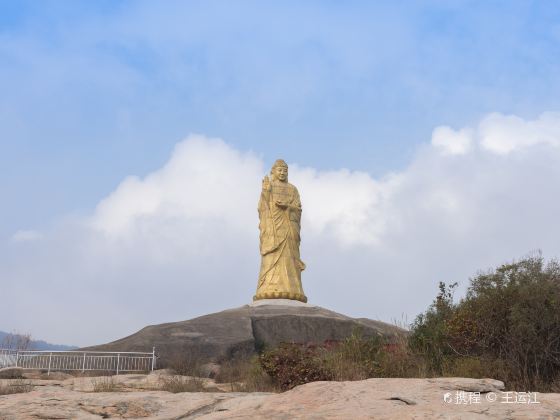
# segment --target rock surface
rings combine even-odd
[[[195,355],[203,359],[214,361],[231,358],[237,355],[251,355],[264,346],[274,347],[282,342],[313,343],[322,343],[328,340],[341,340],[351,335],[358,327],[365,337],[377,335],[392,336],[403,334],[404,330],[389,324],[364,318],[355,319],[317,306],[289,300],[275,299],[257,301],[250,305],[202,316],[191,320],[150,326],[146,327],[132,335],[110,343],[87,348],[87,350],[112,351],[150,351],[155,345],[159,366],[164,366],[169,362],[188,355]]]
[[[0,396],[0,419],[5,420],[46,418],[71,419],[127,418],[180,419],[200,418],[205,419],[310,419],[364,419],[368,418],[385,419],[473,419],[504,418],[516,419],[555,418],[560,416],[560,394],[536,394],[536,403],[503,402],[505,395],[514,396],[503,392],[503,382],[487,379],[444,378],[418,379],[377,378],[353,382],[316,382],[300,386],[282,394],[254,393],[199,392],[172,394],[164,391],[140,390],[149,388],[157,382],[157,374],[145,375],[123,375],[117,379],[120,385],[126,388],[126,392],[88,392],[84,384],[93,378],[68,379],[63,381],[45,381],[35,380],[35,390],[29,393]],[[455,400],[458,395],[465,395],[467,399],[470,392],[480,392],[480,401],[456,404]],[[495,396],[496,400],[491,402],[488,396]],[[446,394],[449,402],[445,402]]]

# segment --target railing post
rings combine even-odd
[[[15,367],[18,367],[19,351],[17,351],[16,354],[16,360]]]
[[[82,369],[82,373],[86,372],[85,371],[86,355],[88,353],[84,352],[83,359]]]
[[[50,374],[51,365],[52,355],[52,351],[49,355],[48,373],[49,376]]]
[[[155,355],[155,345],[153,348],[152,354],[152,358],[151,371],[153,372],[155,368],[155,360],[156,362]]]
[[[120,354],[117,354],[117,360],[116,373],[118,376],[119,372],[119,366],[120,358]]]

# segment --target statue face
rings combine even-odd
[[[282,182],[286,182],[288,177],[288,169],[286,166],[280,165],[275,167],[273,172],[275,176],[275,178],[281,181]]]

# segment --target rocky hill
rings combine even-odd
[[[389,324],[364,318],[356,319],[313,305],[290,300],[262,300],[249,305],[203,316],[190,320],[149,326],[127,337],[105,344],[87,348],[89,350],[116,351],[150,351],[154,345],[159,358],[158,363],[161,367],[174,359],[186,355],[195,355],[207,361],[218,361],[238,356],[250,355],[264,347],[273,347],[282,342],[311,343],[322,343],[329,340],[342,340],[358,330],[365,337],[379,335],[393,337],[406,331]]]

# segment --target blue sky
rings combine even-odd
[[[140,174],[160,166],[167,159],[173,144],[191,132],[219,136],[243,150],[251,149],[269,162],[282,155],[286,160],[325,169],[348,168],[379,174],[405,166],[420,143],[428,140],[435,125],[446,124],[457,127],[467,125],[492,110],[532,118],[544,110],[557,109],[560,98],[560,8],[555,1],[451,2],[233,2],[1,1],[0,6],[0,163],[4,172],[0,185],[5,205],[0,230],[5,236],[15,228],[46,225],[60,212],[85,212],[127,174]]]
[[[467,142],[501,153],[505,144],[487,136],[486,126],[509,127],[510,119],[486,120],[492,113],[519,118],[528,138],[535,132],[534,148],[556,145],[543,134],[555,129],[555,118],[542,115],[560,110],[560,7],[556,1],[348,1],[271,2],[253,1],[0,1],[0,192],[2,199],[0,238],[10,260],[10,280],[20,281],[19,267],[35,263],[32,257],[12,243],[12,238],[34,237],[20,232],[34,232],[61,237],[68,220],[95,218],[96,210],[131,175],[142,178],[161,169],[173,158],[182,159],[175,145],[192,134],[221,139],[240,155],[251,154],[266,168],[279,156],[303,169],[299,178],[305,180],[305,167],[321,173],[336,173],[353,181],[355,173],[364,173],[377,183],[399,174],[410,174],[431,159],[431,145],[441,146],[433,135],[435,127],[449,126],[448,137],[460,142],[452,130],[479,133]],[[449,275],[460,275],[547,244],[536,236],[486,260],[476,260]],[[431,288],[411,313],[430,302]],[[236,177],[239,161],[232,158],[229,176]],[[515,170],[539,167],[533,160]],[[387,308],[378,315],[387,319],[392,316]],[[537,181],[546,186],[551,172]],[[343,229],[342,247],[351,232]],[[526,150],[523,138],[514,144]],[[474,178],[472,173],[463,179],[463,184]]]

